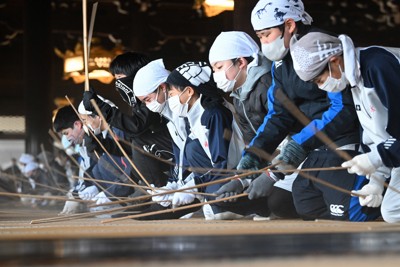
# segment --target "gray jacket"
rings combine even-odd
[[[271,62],[261,54],[259,54],[258,65],[249,68],[246,81],[241,88],[230,94],[233,99],[233,103],[236,111],[236,120],[243,134],[243,138],[246,145],[252,140],[255,135],[258,128],[263,122],[265,116],[268,112],[268,107],[267,92],[272,83],[271,72]]]

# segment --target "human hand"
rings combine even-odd
[[[156,194],[160,194],[161,195],[156,195],[152,197],[152,201],[159,202],[157,203],[163,206],[166,207],[170,206],[171,203],[174,195],[173,193],[169,194],[168,195],[168,191],[178,189],[178,184],[175,182],[168,182],[167,185],[162,187],[158,189],[151,190],[147,190],[148,193],[152,195]]]
[[[92,198],[93,199],[91,200],[96,202],[96,205],[101,205],[107,203],[112,202],[103,191],[99,193]]]
[[[194,178],[187,183],[188,184],[183,185],[180,189],[185,189],[187,190],[179,192],[174,193],[172,200],[172,206],[173,208],[184,205],[192,203],[195,199],[195,195],[190,192],[197,192],[197,188],[189,189],[186,189],[187,188],[191,187],[195,185]]]
[[[272,162],[272,164],[278,163],[276,162],[281,161],[281,163],[276,166],[276,169],[283,172],[286,170],[297,168],[306,158],[308,154],[308,152],[300,145],[295,141],[291,140],[283,147],[280,153],[277,157],[276,156]]]
[[[244,188],[242,181],[241,182],[239,178],[230,181],[219,188],[214,194],[216,194],[218,199],[229,197],[243,192]],[[224,202],[236,202],[237,199],[236,198],[233,198],[231,199]]]
[[[98,188],[96,186],[92,185],[92,186],[87,187],[83,190],[78,192],[79,198],[81,198],[83,200],[90,200],[94,197],[99,193]]]
[[[253,180],[248,187],[245,192],[248,193],[248,198],[251,200],[260,198],[268,196],[272,189],[272,188],[276,181],[272,178],[265,172],[263,172],[260,176]]]
[[[359,201],[361,206],[374,207],[379,207],[381,204],[383,199],[384,183],[385,178],[383,176],[373,175],[369,177],[369,183],[364,186],[363,186],[361,190],[353,190],[352,193],[356,193],[360,195],[364,195],[359,197]]]
[[[258,168],[260,164],[259,160],[255,157],[247,153],[241,158],[237,166],[237,170],[243,170],[254,171],[258,170]],[[245,178],[250,179],[254,179],[260,174],[256,173],[258,174],[254,174],[246,176]]]
[[[370,152],[363,154],[355,156],[354,158],[348,161],[342,163],[342,167],[348,168],[348,172],[351,173],[355,173],[359,175],[366,175],[374,173],[378,167],[382,166],[382,161],[379,154],[377,150],[375,149]]]
[[[77,212],[79,208],[79,205],[80,203],[76,201],[66,201],[62,211],[57,215],[64,215],[73,214]],[[72,192],[68,192],[67,196],[69,200],[70,199],[74,199]]]

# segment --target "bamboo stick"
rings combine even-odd
[[[32,194],[15,193],[5,192],[0,192],[0,196],[9,196],[22,197],[31,198],[44,199],[62,201],[67,201],[82,202],[86,203],[92,201],[77,199],[70,199],[65,197],[53,196],[36,195]]]
[[[95,101],[96,100],[92,99],[90,100],[96,111],[103,121],[104,122],[109,133],[112,137],[118,147],[122,153],[123,153],[124,157],[128,159],[128,161],[134,169],[138,174],[144,183],[149,187],[151,187],[148,181],[147,180],[137,168],[135,164],[132,161],[120,144],[115,136],[115,135],[102,113]]]
[[[150,205],[159,202],[144,202],[146,203],[141,203],[134,205],[120,207],[112,208],[106,210],[100,211],[87,212],[60,216],[41,219],[33,220],[29,223],[32,224],[38,224],[43,223],[58,222],[85,218],[92,217],[97,215],[101,215],[111,213],[118,211],[129,209],[136,208],[143,206]]]
[[[192,208],[199,207],[203,206],[207,204],[213,204],[226,201],[232,199],[243,197],[249,195],[246,193],[236,195],[227,197],[215,200],[211,200],[206,202],[202,202],[194,204],[182,206],[180,207],[170,209],[162,210],[151,212],[143,213],[135,215],[125,216],[125,217],[109,219],[101,221],[101,223],[108,223],[123,220],[130,219],[134,219],[148,216],[161,214],[173,212]]]

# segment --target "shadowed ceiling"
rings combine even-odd
[[[245,30],[254,37],[249,20],[251,9],[258,0],[235,0],[237,8],[234,12],[224,12],[214,17],[206,17],[202,11],[193,9],[194,0],[99,0],[93,36],[97,38],[105,48],[112,49],[117,43],[127,50],[134,50],[147,53],[152,59],[163,58],[167,68],[173,68],[188,60],[207,60],[209,46],[218,34],[222,31],[237,29]],[[336,32],[349,34],[358,46],[373,45],[400,46],[400,16],[398,0],[304,0],[306,9],[314,19],[314,24],[322,28]],[[30,0],[0,0],[0,115],[24,115],[25,110],[23,105],[24,89],[23,66],[24,62],[24,36],[26,5]],[[51,7],[51,14],[49,18],[51,48],[56,48],[63,52],[74,49],[76,43],[82,42],[82,0],[35,0],[48,2]],[[52,98],[68,95],[79,99],[83,88],[82,84],[75,84],[70,80],[63,80],[63,61],[52,51],[51,56],[51,74],[48,78],[51,82]],[[111,84],[106,86],[95,80],[92,84],[104,95],[117,103],[121,103]],[[88,1],[88,12],[90,17],[91,6],[96,1]],[[38,61],[37,68],[41,67]]]

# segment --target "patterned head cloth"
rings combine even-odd
[[[304,3],[300,0],[260,0],[253,9],[251,15],[251,22],[253,27],[255,31],[263,30],[264,29],[278,26],[284,23],[285,20],[290,18],[297,22],[298,21],[302,21],[305,25],[310,25],[312,21],[312,17],[308,13],[304,11]]]
[[[165,82],[170,72],[166,70],[162,59],[159,59],[152,61],[140,69],[139,70],[134,78],[133,87],[134,94],[137,96],[145,96],[149,94],[154,92],[160,85]]]
[[[137,101],[136,102],[136,97],[133,92],[132,85],[134,77],[134,75],[130,75],[116,80],[115,85],[117,91],[119,92],[122,99],[132,107],[136,105]]]
[[[211,67],[205,62],[198,61],[196,62],[187,62],[178,67],[170,73],[167,79],[167,83],[177,86],[182,87],[189,86],[199,93],[210,96],[215,96],[219,95],[217,88],[214,82],[211,77],[212,71]]]
[[[233,59],[240,57],[252,57],[257,60],[257,54],[260,50],[257,44],[247,33],[238,31],[230,31],[228,32],[221,32],[217,37],[211,47],[209,53],[209,60],[210,64],[214,64],[215,62]]]
[[[295,36],[292,37],[290,43],[290,51],[293,61],[293,65],[296,72],[302,80],[307,81],[313,79],[323,71],[326,67],[330,58],[334,56],[341,55],[343,51],[342,45],[340,39],[331,35],[319,32],[310,32],[302,37],[299,41]]]

